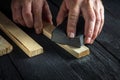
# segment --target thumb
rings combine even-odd
[[[58,13],[56,21],[57,21],[57,25],[61,24],[66,16],[67,16],[68,11],[64,0],[63,2]]]

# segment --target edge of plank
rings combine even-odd
[[[0,35],[0,56],[2,56],[9,53],[13,50],[13,46],[5,39]]]
[[[30,57],[36,56],[37,55],[43,53],[43,49],[42,46],[41,46],[36,42],[21,29],[10,20],[3,14],[0,12],[0,28],[4,33],[5,31],[6,35],[10,37],[23,51]],[[24,41],[26,39],[30,41],[27,42],[31,42],[34,43],[33,46],[29,46],[26,44],[31,44]],[[23,39],[24,39],[23,41],[21,37],[20,40],[18,37],[22,36],[21,35],[21,34],[24,35]],[[19,34],[20,36],[16,35],[18,34],[16,33],[19,32],[21,33]],[[24,38],[25,36],[25,39]]]
[[[55,43],[64,49],[75,57],[78,58],[86,56],[90,54],[90,52],[89,48],[84,45],[79,48],[72,47],[68,45],[66,45]],[[50,39],[51,39],[51,38],[52,34],[51,36],[53,30],[56,28],[52,25],[48,23],[44,23],[44,25],[43,34]]]

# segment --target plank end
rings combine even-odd
[[[6,54],[10,53],[13,49],[12,45],[0,35],[0,56],[6,55]]]

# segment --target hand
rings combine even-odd
[[[85,21],[85,29],[84,33],[85,37],[85,43],[88,44],[92,44],[96,38],[100,33],[102,29],[104,22],[104,8],[102,3],[101,0],[64,0],[59,11],[57,18],[57,23],[58,25],[61,24],[65,17],[68,16],[67,31],[67,33],[68,37],[73,38],[75,37],[76,29],[77,22],[80,15],[82,15]]]
[[[43,23],[42,21],[43,19],[52,24],[52,17],[48,4],[46,0],[12,0],[11,7],[12,11],[13,19],[15,22],[20,24],[24,26],[27,26],[29,28],[33,28],[33,26],[37,34],[41,33],[43,27]]]

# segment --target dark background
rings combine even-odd
[[[22,29],[36,41],[41,45],[42,45],[45,51],[44,54],[40,55],[30,58],[27,56],[25,54],[20,48],[16,46],[16,44],[9,39],[2,31],[0,31],[0,35],[4,36],[5,40],[6,39],[13,45],[14,49],[10,54],[0,57],[0,80],[120,80],[120,0],[103,0],[103,3],[105,7],[105,22],[104,27],[101,34],[100,34],[96,40],[93,45],[86,45],[90,48],[91,52],[88,56],[78,59],[75,58],[58,46],[54,43],[49,40],[48,38],[41,34],[40,35],[36,35],[33,29],[29,29],[25,27],[23,27],[19,25],[18,26]],[[53,19],[53,20],[55,24],[55,19],[61,3],[61,0],[50,0],[48,1],[51,11],[52,11]],[[0,1],[0,10],[7,16],[11,19],[12,19],[10,7],[10,0],[4,0]]]

